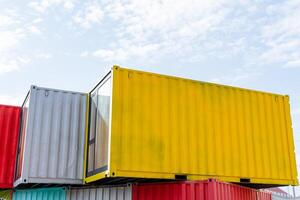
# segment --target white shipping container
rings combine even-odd
[[[83,172],[84,144],[86,123],[87,109],[87,94],[83,93],[44,88],[32,86],[22,106],[22,121],[18,149],[14,186],[27,183],[32,183],[81,184],[83,181]]]

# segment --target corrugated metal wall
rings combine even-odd
[[[300,197],[284,197],[279,195],[273,194],[272,195],[272,200],[300,200]]]
[[[258,183],[291,185],[298,184],[294,149],[294,145],[290,114],[289,100],[288,96],[279,95],[202,82],[113,67],[112,127],[110,175],[130,177],[167,178],[174,178],[175,174],[186,174],[188,179],[203,179],[211,177],[230,182],[238,182],[249,179],[251,183]]]
[[[260,200],[272,200],[272,197],[270,192],[258,191],[257,194],[257,199]]]
[[[66,189],[64,188],[45,188],[41,189],[32,189],[16,190],[13,194],[13,200],[66,200]]]
[[[73,188],[67,191],[67,200],[132,200],[132,191],[130,186],[125,186],[127,187],[109,187],[89,188]]]
[[[237,185],[210,180],[211,181],[186,182],[154,184],[149,184],[133,185],[133,196],[132,200],[195,200],[271,200],[271,194],[265,193],[262,195],[258,195],[258,193],[264,193],[248,188],[242,187]]]
[[[15,167],[17,146],[19,127],[20,129],[21,108],[19,107],[0,105],[0,188],[12,188],[14,179],[14,169]]]
[[[12,190],[0,190],[0,200],[11,200],[12,198]]]
[[[22,127],[25,129],[25,142],[24,146],[23,167],[19,164],[17,172],[21,168],[22,173],[21,178],[14,184],[25,183],[53,183],[78,184],[82,183],[83,174],[84,142],[86,123],[86,108],[87,96],[86,94],[67,91],[63,91],[54,89],[47,89],[34,86],[30,89],[29,102],[29,106],[27,118],[27,124]]]

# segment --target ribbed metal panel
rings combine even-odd
[[[11,200],[12,198],[12,192],[14,191],[10,190],[0,190],[0,200]]]
[[[273,194],[272,195],[272,200],[300,200],[300,197],[284,197],[279,195]]]
[[[19,107],[0,105],[0,188],[12,188],[13,186],[14,174],[14,170],[15,166],[17,145],[19,128],[20,128],[21,108]]]
[[[272,200],[272,196],[270,192],[266,192],[258,191],[257,194],[257,199],[260,200]]]
[[[66,200],[66,189],[64,188],[45,188],[41,189],[32,189],[16,190],[13,194],[13,200]]]
[[[128,186],[124,187],[112,187],[84,188],[73,188],[68,190],[67,195],[67,200],[132,200],[132,191],[131,186]]]
[[[288,96],[274,94],[190,80],[114,67],[112,71],[112,100],[111,133],[109,147],[109,169],[105,172],[110,177],[164,178],[174,179],[176,175],[186,175],[188,180],[194,180],[214,178],[229,182],[248,182],[252,184],[265,184],[294,185],[298,184],[295,157],[293,135],[292,131]],[[86,178],[88,182],[103,178],[106,174],[102,173]]]
[[[258,191],[248,188],[232,184],[209,180],[210,181],[186,182],[171,183],[155,184],[149,184],[133,185],[133,196],[132,200],[195,200],[271,200],[271,194],[266,193]],[[264,193],[264,195],[259,195],[259,193]]]
[[[82,183],[83,173],[84,145],[84,139],[86,124],[86,109],[87,95],[82,93],[43,88],[32,86],[28,97],[23,106],[25,110],[27,100],[29,106],[27,115],[23,113],[23,118],[27,118],[22,126],[22,135],[25,139],[20,141],[21,148],[19,157],[21,161],[17,167],[17,172],[21,171],[20,178],[15,182],[15,186],[21,183],[53,183],[76,184]],[[24,148],[22,151],[22,145]]]

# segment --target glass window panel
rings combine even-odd
[[[88,159],[89,157],[88,162],[88,172],[93,172],[95,168],[94,167],[94,156],[95,144],[90,144],[89,146],[89,150],[88,153],[89,151]]]
[[[17,162],[16,179],[17,179],[21,177],[22,168],[22,164],[24,148],[24,143],[25,135],[27,124],[28,113],[29,103],[29,94],[22,109],[22,117],[21,128],[21,132],[19,140],[17,155]]]
[[[89,139],[91,140],[95,138],[95,132],[96,122],[95,124],[96,120],[96,116],[97,102],[97,95],[95,94],[91,96],[91,111],[90,120],[90,124]]]
[[[111,83],[110,78],[98,89],[97,96],[98,96],[97,103],[96,132],[96,143],[95,158],[96,156],[95,164],[95,168],[98,169],[108,164],[108,150],[109,130],[110,108]]]
[[[97,169],[101,168],[108,165],[108,149],[109,131],[110,109],[111,85],[111,78],[108,78],[97,88],[95,90],[91,95],[90,123],[89,128],[89,138],[88,161],[88,174],[95,174]]]

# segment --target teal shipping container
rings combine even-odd
[[[15,192],[13,194],[13,200],[66,200],[66,188],[60,187],[62,188],[49,188],[31,189],[25,189],[15,190]]]

